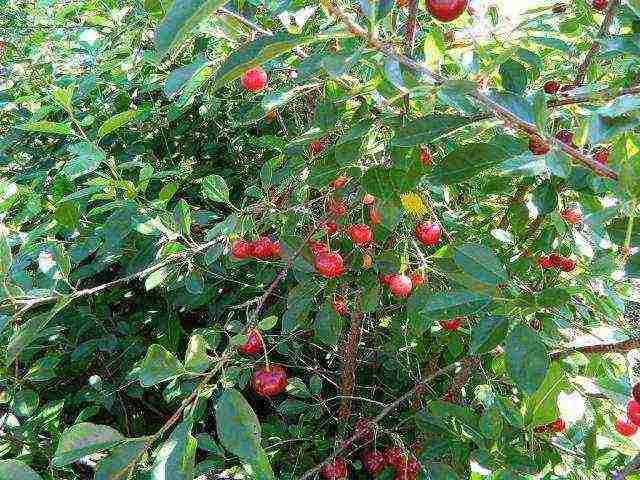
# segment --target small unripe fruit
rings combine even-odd
[[[232,244],[231,251],[232,255],[237,259],[244,259],[250,257],[250,246],[249,242],[241,239],[236,241]]]
[[[634,400],[632,400],[627,403],[627,416],[629,420],[637,426],[640,426],[640,403]]]
[[[429,149],[426,148],[422,148],[420,152],[420,160],[423,167],[424,167],[428,166],[431,162],[431,158]]]
[[[369,209],[369,217],[370,221],[373,225],[377,225],[381,223],[381,218],[379,214],[376,209],[372,207],[372,208]]]
[[[629,420],[620,419],[615,422],[615,428],[617,432],[626,437],[632,436],[638,431],[638,426],[628,421]]]
[[[339,458],[335,458],[333,461],[323,466],[321,470],[322,477],[326,480],[342,480],[347,478],[347,467],[346,463],[343,459]]]
[[[567,208],[562,211],[561,215],[564,220],[568,223],[574,225],[580,223],[581,219],[582,219],[581,214],[580,212],[569,208]]]
[[[548,144],[538,136],[534,135],[529,138],[529,151],[535,155],[543,155],[548,152],[550,148]]]
[[[410,293],[412,289],[412,284],[411,280],[408,276],[404,275],[395,275],[390,278],[389,283],[389,288],[391,292],[395,295],[399,297],[407,297]]]
[[[550,94],[556,94],[560,89],[560,85],[557,81],[550,80],[545,83],[543,87],[545,93]]]
[[[568,130],[564,129],[563,130],[559,130],[556,134],[556,139],[566,144],[571,145],[574,133]]]
[[[331,185],[333,189],[337,190],[341,188],[348,182],[349,178],[349,177],[343,174],[339,176],[331,182]]]
[[[373,195],[369,194],[365,194],[362,201],[363,205],[369,206],[373,204],[375,202],[375,198]]]
[[[449,22],[458,18],[465,10],[468,4],[468,0],[426,0],[426,8],[433,17],[442,22]]]
[[[262,338],[260,334],[256,329],[251,329],[247,334],[247,339],[246,343],[242,344],[238,348],[243,354],[251,356],[255,356],[262,348]]]
[[[379,474],[383,470],[387,463],[387,461],[384,454],[375,450],[364,452],[361,458],[363,465],[364,470],[370,475],[375,476]]]
[[[245,71],[241,78],[241,83],[244,88],[252,92],[256,92],[262,90],[266,86],[267,82],[267,76],[264,70],[259,67]]]
[[[593,156],[594,160],[603,165],[608,163],[609,151],[604,148],[600,148],[594,152]]]
[[[372,239],[372,232],[369,226],[365,224],[357,224],[349,226],[346,230],[346,235],[352,240],[354,244],[359,245],[366,245],[370,243]]]
[[[314,155],[320,153],[324,148],[324,147],[323,143],[319,140],[315,140],[310,143],[309,148],[310,153]]]
[[[563,419],[559,418],[550,424],[550,429],[554,432],[559,432],[563,431],[566,427],[566,425]]]
[[[461,317],[457,317],[451,320],[444,320],[440,322],[440,324],[443,330],[450,331],[458,329],[461,325],[462,323],[462,319]]]
[[[334,278],[339,276],[344,272],[343,260],[339,253],[335,252],[325,253],[327,252],[316,255],[315,262],[315,267],[316,271],[326,278]]]
[[[251,380],[252,389],[258,394],[265,397],[271,397],[277,395],[285,388],[288,383],[286,371],[281,365],[271,364],[268,368],[264,365],[258,367],[253,374]]]
[[[441,229],[440,225],[436,223],[430,224],[423,222],[419,222],[416,226],[414,232],[415,236],[420,242],[426,245],[431,246],[435,245],[439,242],[441,235]]]
[[[554,267],[554,265],[550,257],[550,256],[545,255],[541,255],[538,259],[537,263],[541,268],[545,270]]]

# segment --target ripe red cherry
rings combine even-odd
[[[422,148],[420,152],[420,161],[423,167],[427,166],[431,163],[431,159],[430,152],[428,148]]]
[[[327,245],[321,242],[311,240],[307,243],[313,255],[316,256],[322,253],[324,253],[328,252],[328,248]]]
[[[465,10],[467,8],[468,0],[426,0],[426,6],[429,13],[441,22],[449,22],[458,18]]]
[[[330,236],[334,235],[337,231],[337,224],[334,222],[325,222],[319,225],[319,229],[324,229],[325,233]]]
[[[539,266],[543,269],[549,269],[553,267],[554,265],[552,261],[550,256],[545,255],[541,255],[538,259],[537,262]]]
[[[249,254],[253,257],[259,259],[265,259],[272,255],[272,243],[270,239],[266,236],[262,236],[257,240],[250,242],[249,247]]]
[[[388,285],[390,281],[393,276],[393,274],[386,274],[380,273],[378,276],[379,283],[383,285]]]
[[[373,432],[371,422],[363,418],[359,418],[356,422],[354,426],[354,430],[360,435],[359,439],[365,442],[369,441],[373,439]]]
[[[249,242],[241,239],[236,241],[232,244],[231,251],[232,255],[237,259],[244,259],[250,256],[250,248]]]
[[[632,436],[638,431],[638,426],[624,419],[620,419],[615,422],[615,429],[622,435],[628,437]]]
[[[569,259],[563,259],[562,263],[559,266],[560,270],[564,272],[570,272],[574,270],[577,264],[577,262],[573,260]]]
[[[564,3],[557,3],[553,5],[552,12],[556,14],[560,14],[565,12],[567,7],[566,6]]]
[[[414,287],[417,286],[424,284],[426,280],[425,276],[421,273],[419,272],[415,272],[410,275],[411,280]]]
[[[633,387],[632,393],[635,400],[635,401],[640,402],[640,382]]]
[[[343,260],[339,253],[335,252],[323,252],[316,256],[315,261],[315,268],[318,273],[327,278],[332,278],[340,276],[344,272]]]
[[[549,145],[538,136],[534,135],[529,138],[529,145],[528,147],[531,153],[535,155],[542,155],[546,154],[549,150]]]
[[[439,242],[441,235],[441,228],[439,224],[435,223],[430,224],[425,222],[419,222],[416,226],[414,232],[415,236],[420,242],[426,245],[431,246],[435,245]]]
[[[268,369],[265,365],[259,366],[252,375],[251,382],[252,389],[258,394],[265,397],[269,397],[277,395],[285,388],[288,383],[286,371],[281,365],[271,364]]]
[[[409,276],[403,275],[393,275],[389,281],[389,288],[391,292],[395,295],[399,297],[407,297],[410,293],[412,289],[412,282]]]
[[[564,143],[569,145],[572,143],[573,135],[575,135],[571,131],[564,129],[560,130],[556,133],[556,139]]]
[[[267,82],[267,76],[264,70],[259,67],[247,70],[242,76],[241,79],[241,83],[244,88],[252,92],[256,92],[262,90],[266,86]]]
[[[543,87],[545,93],[550,94],[555,94],[559,91],[560,87],[560,85],[557,81],[550,80],[545,83]]]
[[[341,201],[334,201],[336,202],[331,203],[329,207],[330,212],[337,216],[341,216],[345,215],[347,211],[347,207],[345,203]]]
[[[322,477],[327,480],[332,480],[347,479],[347,467],[346,463],[343,459],[339,458],[335,458],[333,461],[323,466],[321,470]]]
[[[365,224],[356,224],[349,226],[346,230],[346,235],[352,240],[354,244],[359,245],[366,245],[370,243],[372,239],[372,232],[369,226]]]
[[[440,324],[443,330],[450,331],[458,329],[461,325],[462,323],[462,319],[461,317],[457,317],[451,320],[444,320],[440,321]]]
[[[640,403],[634,400],[630,400],[627,404],[627,415],[629,420],[636,425],[640,427]]]
[[[334,179],[331,183],[332,188],[336,190],[341,188],[346,184],[349,179],[349,177],[343,174],[341,174],[341,175]]]
[[[339,315],[342,316],[346,316],[348,312],[347,311],[347,306],[345,301],[343,300],[332,300],[331,302],[331,306],[334,311]]]
[[[370,208],[369,213],[370,222],[374,225],[377,225],[381,223],[381,218],[379,214],[375,208]]]
[[[395,469],[404,462],[405,456],[402,451],[399,447],[394,446],[388,448],[385,453],[387,463]]]
[[[248,338],[246,342],[238,347],[240,351],[246,355],[255,356],[262,348],[262,338],[260,334],[256,329],[252,329],[246,334]]]
[[[324,145],[323,144],[320,140],[316,139],[317,140],[314,140],[310,143],[309,148],[310,153],[314,155],[319,153],[324,149]]]
[[[566,427],[566,425],[563,419],[559,418],[550,424],[550,429],[554,432],[559,432],[563,431]]]
[[[568,223],[573,225],[578,224],[581,220],[581,213],[578,211],[568,208],[567,208],[562,211],[561,215],[564,220]]]
[[[604,11],[607,7],[608,1],[606,0],[593,0],[593,4],[592,5],[594,9],[600,11]]]
[[[555,267],[560,267],[564,261],[565,259],[561,256],[557,254],[554,253],[549,256],[549,260],[552,266]]]
[[[608,163],[609,151],[604,148],[600,148],[594,152],[593,156],[594,160],[603,165]]]
[[[375,450],[364,452],[361,458],[365,471],[370,475],[374,476],[380,473],[385,467],[387,462],[384,454]]]
[[[368,194],[365,194],[362,200],[363,205],[369,206],[373,204],[375,202],[375,198],[373,195],[366,193]]]

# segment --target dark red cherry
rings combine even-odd
[[[442,22],[449,22],[458,18],[465,10],[468,4],[468,0],[426,0],[426,7],[430,14],[438,20]]]
[[[529,140],[529,151],[535,155],[543,155],[547,153],[550,149],[548,144],[538,136],[532,135]]]
[[[251,379],[251,388],[258,394],[265,397],[272,397],[282,392],[288,383],[286,371],[281,365],[271,364],[268,368],[264,365],[259,366],[254,372]]]
[[[323,466],[321,470],[322,477],[327,480],[341,480],[347,478],[347,467],[346,463],[343,459],[339,458],[335,458],[333,461]]]
[[[560,89],[560,85],[557,81],[550,80],[545,83],[543,87],[545,93],[550,94],[556,94]]]
[[[364,470],[370,475],[375,476],[379,474],[383,470],[387,463],[386,459],[384,454],[375,450],[371,450],[363,453],[361,458],[363,465]]]
[[[429,246],[434,246],[439,242],[441,235],[441,228],[439,224],[433,223],[419,222],[416,226],[414,232],[417,239],[422,243]]]
[[[344,272],[343,260],[339,253],[335,252],[324,252],[316,256],[315,261],[315,268],[318,273],[327,278],[332,278],[340,276]]]

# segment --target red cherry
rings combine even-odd
[[[336,202],[331,203],[329,207],[330,212],[337,216],[341,216],[345,215],[347,211],[347,207],[345,203],[341,201],[334,201]]]
[[[640,382],[633,387],[632,393],[635,400],[635,401],[640,402]]]
[[[321,470],[322,477],[327,480],[347,479],[347,467],[346,463],[343,459],[339,458],[335,458],[333,461],[323,466]]]
[[[538,136],[534,135],[529,138],[529,151],[535,155],[541,155],[545,154],[550,150],[549,145]]]
[[[327,278],[332,278],[340,276],[344,272],[343,260],[339,253],[335,252],[323,252],[316,256],[315,261],[315,267],[318,273]]]
[[[560,87],[560,85],[557,81],[550,80],[545,83],[543,87],[545,93],[550,94],[555,94],[559,91]]]
[[[594,152],[593,156],[594,160],[603,165],[608,163],[609,152],[607,149],[603,148],[599,148]]]
[[[457,330],[455,329],[461,328],[460,327],[462,323],[462,317],[457,317],[451,320],[444,320],[440,321],[440,324],[443,330],[448,331]]]
[[[559,418],[550,424],[550,429],[554,432],[559,432],[563,431],[566,427],[566,425],[563,419]]]
[[[630,400],[627,404],[627,415],[629,420],[636,425],[640,427],[640,403],[634,400]]]
[[[465,10],[467,8],[468,0],[426,0],[426,6],[429,13],[441,22],[449,22],[458,18]]]
[[[370,208],[369,213],[370,222],[374,225],[377,225],[381,223],[381,218],[379,214],[375,208]]]
[[[346,301],[342,300],[332,300],[331,302],[331,306],[334,311],[339,315],[341,316],[345,316],[348,314]]]
[[[378,276],[379,283],[383,285],[388,285],[390,281],[393,276],[393,274],[386,274],[380,273]]]
[[[324,149],[324,145],[323,144],[320,140],[316,139],[317,140],[314,140],[310,143],[309,148],[310,153],[314,155],[320,153]]]
[[[369,194],[365,194],[362,200],[363,205],[369,206],[371,205],[375,202],[375,198],[373,195]]]
[[[231,247],[231,252],[233,256],[237,259],[244,259],[250,256],[250,246],[249,242],[241,239],[234,242]]]
[[[319,229],[324,229],[326,234],[329,236],[333,236],[337,231],[337,224],[334,222],[324,222],[319,225]]]
[[[570,272],[574,270],[577,264],[577,262],[573,260],[569,259],[563,259],[562,263],[559,266],[560,270],[564,272]]]
[[[271,364],[268,369],[265,365],[259,366],[254,372],[251,379],[251,386],[256,393],[265,397],[269,397],[277,395],[285,388],[288,383],[286,371],[282,366],[275,364]]]
[[[238,347],[240,351],[246,355],[255,356],[262,348],[262,338],[260,334],[257,329],[253,329],[246,333],[248,338],[246,342]]]
[[[568,223],[573,225],[578,224],[581,220],[581,213],[578,211],[573,210],[569,208],[567,208],[562,211],[561,215],[564,220]]]
[[[638,426],[632,423],[625,419],[620,419],[615,422],[615,428],[617,432],[624,436],[629,437],[634,435],[638,431]]]
[[[422,273],[416,272],[410,275],[413,287],[418,286],[424,284],[426,280],[425,276]]]
[[[574,133],[568,130],[564,129],[563,130],[559,130],[556,134],[556,139],[566,144],[571,145]]]
[[[250,242],[249,247],[249,254],[253,257],[259,259],[265,259],[272,255],[272,243],[270,239],[266,236],[262,236],[257,240]]]
[[[560,14],[565,12],[567,7],[566,6],[564,3],[557,3],[553,5],[552,12],[556,14]]]
[[[386,450],[385,455],[387,463],[395,469],[405,461],[405,457],[400,447],[393,446],[395,447],[390,447]]]
[[[323,243],[318,241],[311,240],[307,243],[313,255],[316,256],[320,254],[320,253],[324,253],[328,252],[328,248],[326,244]]]
[[[354,429],[356,433],[360,434],[359,440],[366,442],[373,439],[373,432],[371,422],[363,418],[359,418],[354,425]]]
[[[423,167],[427,166],[431,163],[431,159],[430,152],[428,148],[422,148],[420,152],[420,161]]]
[[[606,0],[593,0],[593,4],[592,5],[594,9],[600,11],[604,11],[607,7],[608,1]]]
[[[354,244],[359,245],[366,245],[370,243],[372,239],[372,232],[369,226],[365,224],[356,224],[349,226],[346,230],[346,235],[352,240]]]
[[[342,174],[335,179],[331,182],[331,184],[332,188],[336,190],[341,188],[346,184],[349,179],[349,177],[343,174]]]
[[[563,257],[559,255],[554,253],[549,256],[549,260],[552,266],[555,267],[560,267],[564,261]]]
[[[400,464],[396,466],[396,475],[393,480],[415,480],[420,469],[417,459],[413,458],[407,459],[403,459]]]
[[[538,259],[537,262],[539,266],[543,269],[549,269],[553,267],[554,265],[552,261],[550,256],[545,255],[541,255]]]
[[[411,278],[405,275],[393,275],[389,281],[389,288],[391,292],[395,295],[399,297],[407,297],[410,293],[412,289],[412,283]]]
[[[430,224],[425,222],[419,222],[416,226],[414,232],[415,236],[420,242],[426,245],[431,246],[435,245],[439,242],[441,235],[441,228],[439,224],[435,223]]]
[[[364,452],[361,458],[363,465],[363,467],[367,473],[373,476],[377,475],[383,470],[387,463],[387,461],[384,454],[375,450]]]
[[[266,86],[267,82],[267,76],[264,70],[259,67],[247,70],[242,76],[241,79],[241,83],[244,88],[252,92],[256,92],[262,90]]]

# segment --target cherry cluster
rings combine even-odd
[[[271,258],[275,259],[280,257],[280,245],[278,241],[274,241],[266,236],[261,236],[256,240],[248,242],[242,239],[235,241],[231,247],[231,252],[234,258],[239,260],[249,258],[262,259],[262,260]]]
[[[633,436],[637,432],[640,425],[640,383],[637,383],[632,390],[633,399],[627,403],[627,419],[618,419],[615,423],[615,428],[617,432],[626,437]]]
[[[538,265],[544,270],[552,269],[553,268],[557,268],[565,272],[570,272],[574,270],[577,264],[574,260],[570,259],[554,253],[555,254],[548,255],[542,254],[538,259]]]

